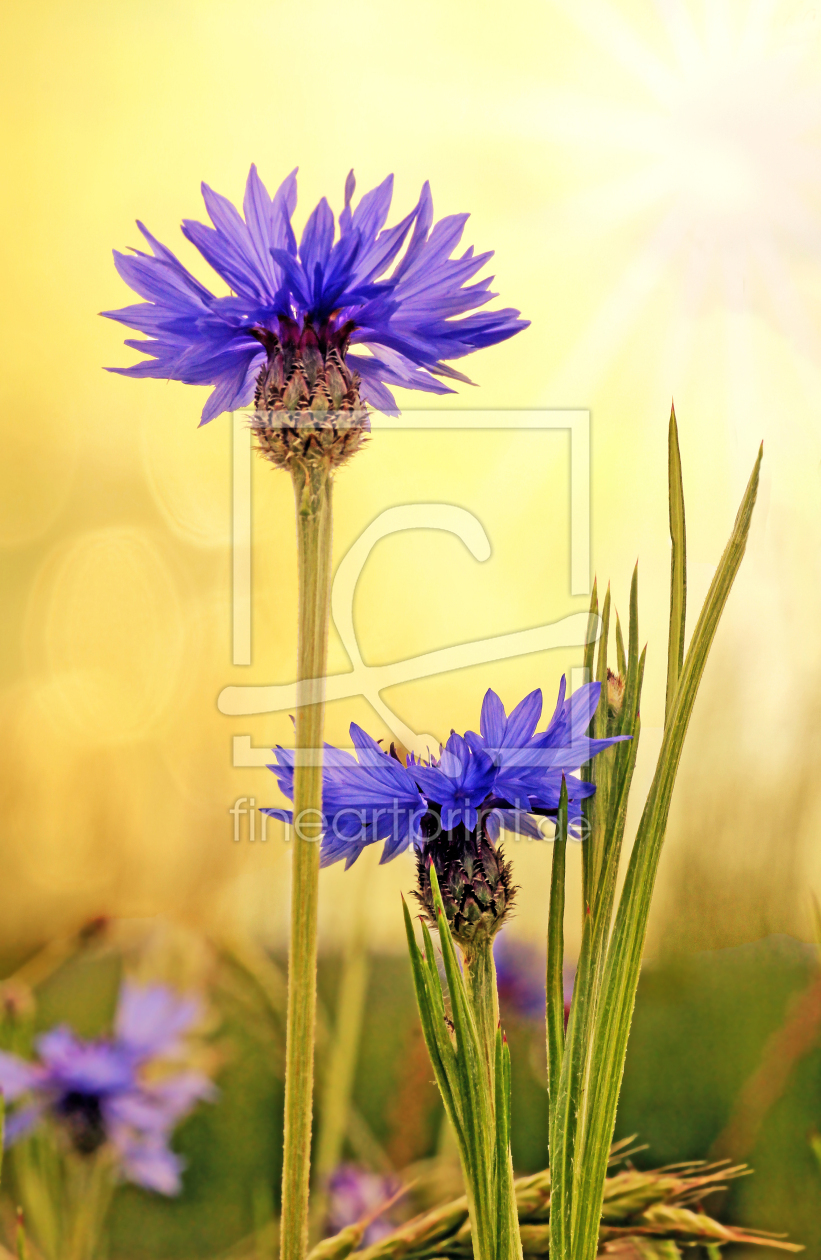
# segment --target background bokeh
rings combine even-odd
[[[254,652],[250,668],[230,665],[230,417],[196,431],[204,390],[109,375],[101,367],[133,362],[117,327],[96,315],[130,300],[108,251],[139,243],[137,215],[206,280],[207,268],[177,232],[182,217],[201,217],[200,179],[238,200],[251,160],[271,186],[300,164],[300,219],[323,193],[338,207],[350,165],[364,190],[394,170],[399,214],[429,177],[439,214],[471,209],[466,241],[496,250],[493,268],[503,301],[520,306],[532,328],[470,363],[478,390],[462,389],[446,407],[588,407],[592,415],[592,566],[623,608],[633,562],[640,558],[642,622],[650,644],[644,722],[648,758],[661,717],[668,545],[665,516],[665,440],[671,395],[680,420],[688,508],[691,609],[708,584],[759,442],[765,440],[763,487],[748,557],[715,649],[683,766],[653,930],[654,948],[679,939],[716,945],[779,928],[807,934],[806,890],[816,879],[814,754],[821,435],[817,421],[819,302],[819,17],[812,5],[737,3],[478,5],[185,4],[114,6],[87,1],[6,6],[5,110],[2,509],[3,915],[1,932],[17,940],[93,911],[237,918],[279,940],[285,928],[286,846],[233,844],[228,807],[240,796],[279,800],[267,771],[232,768],[231,735],[250,734],[256,747],[289,740],[288,716],[232,720],[217,713],[215,697],[226,684],[293,679],[295,582],[291,491],[286,478],[255,467]],[[337,483],[337,557],[385,506],[438,500],[466,506],[485,524],[494,554],[479,565],[455,538],[432,532],[396,536],[377,547],[358,589],[355,618],[365,660],[387,662],[442,646],[537,625],[585,605],[569,596],[567,435],[381,434]],[[476,721],[480,697],[491,683],[509,703],[537,684],[551,696],[574,655],[555,652],[405,685],[387,697],[412,727],[439,735]],[[402,863],[380,875],[373,924],[384,946],[400,940],[395,893],[408,874]],[[544,852],[523,854],[527,876],[517,930],[540,933],[544,918]],[[339,702],[328,712],[330,738],[343,739],[351,717],[385,733],[364,703]],[[337,871],[324,876],[323,931],[332,933],[346,897]],[[349,667],[339,643],[331,643],[331,670]]]
[[[821,463],[819,336],[821,332],[821,16],[816,5],[785,0],[616,0],[376,3],[186,0],[111,5],[98,0],[35,0],[3,6],[2,340],[0,775],[0,947],[11,957],[97,913],[138,920],[161,914],[212,933],[241,931],[277,950],[287,936],[288,850],[276,825],[267,844],[235,843],[229,808],[239,797],[281,802],[268,771],[232,767],[232,736],[249,735],[257,748],[291,740],[288,714],[228,719],[215,705],[223,686],[291,682],[295,666],[295,557],[290,483],[259,461],[254,469],[253,664],[231,665],[231,418],[197,429],[204,390],[107,374],[102,367],[134,362],[118,326],[97,316],[130,300],[109,251],[138,244],[137,216],[208,284],[207,268],[178,232],[182,217],[203,218],[200,179],[238,201],[252,160],[270,189],[300,165],[299,225],[322,194],[338,209],[351,165],[362,192],[395,170],[397,218],[430,178],[437,214],[471,210],[465,242],[494,250],[495,288],[533,322],[526,332],[469,364],[478,389],[461,388],[444,407],[589,407],[592,419],[592,566],[622,609],[637,556],[643,633],[649,644],[637,797],[648,784],[662,725],[669,547],[666,516],[666,436],[671,397],[676,398],[685,480],[692,617],[708,585],[760,442],[766,444],[761,492],[746,559],[713,650],[681,769],[651,927],[650,958],[674,971],[683,955],[753,942],[774,933],[811,940],[810,890],[820,889],[818,743],[821,677],[818,642]],[[387,506],[446,501],[473,511],[491,538],[492,557],[479,564],[456,539],[430,530],[381,541],[361,578],[353,612],[365,661],[379,663],[541,624],[587,605],[569,592],[568,435],[381,432],[337,481],[335,557]],[[510,704],[538,684],[551,702],[562,673],[580,663],[579,653],[560,650],[398,686],[385,697],[412,728],[440,735],[474,724],[489,684]],[[384,955],[402,949],[398,894],[412,879],[408,859],[379,870],[366,854],[368,939]],[[546,921],[547,846],[521,843],[515,857],[522,898],[512,934],[540,941]],[[322,948],[332,952],[350,929],[355,884],[336,867],[322,876]],[[329,706],[328,738],[343,742],[351,718],[381,737],[386,730],[363,700]],[[331,636],[331,671],[350,667],[340,643]]]

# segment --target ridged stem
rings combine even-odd
[[[296,462],[292,471],[295,494],[298,555],[298,647],[296,741],[297,752],[294,785],[294,821],[286,1047],[284,1138],[280,1260],[303,1260],[307,1252],[316,1001],[317,923],[324,703],[330,597],[332,522],[332,479],[330,469],[321,461]]]
[[[313,1243],[319,1235],[327,1214],[329,1178],[341,1160],[348,1123],[355,1075],[358,1062],[364,1012],[370,973],[370,957],[368,949],[367,895],[370,870],[365,867],[352,874],[354,889],[352,895],[353,925],[345,950],[339,982],[331,1044],[328,1048],[323,1070],[319,1128],[314,1163],[314,1190],[311,1201],[309,1234]]]

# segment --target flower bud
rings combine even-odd
[[[511,881],[511,864],[505,861],[501,848],[497,848],[487,839],[481,819],[476,831],[469,831],[462,825],[427,842],[424,849],[417,849],[417,888],[414,893],[431,927],[438,927],[429,872],[431,864],[435,868],[445,911],[454,940],[467,952],[482,939],[491,940],[501,927],[510,911],[516,891]]]
[[[608,717],[608,735],[617,727],[620,720],[624,700],[625,684],[625,679],[608,668],[606,690]]]
[[[256,334],[266,348],[269,357],[258,376],[251,427],[258,441],[258,451],[278,467],[289,468],[295,463],[319,461],[334,468],[345,462],[363,445],[370,427],[368,413],[359,396],[359,376],[350,371],[344,361],[344,347],[348,334],[347,325],[335,330],[331,325],[315,328],[308,324],[299,336],[291,322],[281,318],[278,334],[265,329]]]

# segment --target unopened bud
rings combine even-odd
[[[620,674],[616,674],[608,668],[607,673],[607,695],[608,717],[614,719],[620,718],[624,702],[625,680]]]
[[[453,937],[464,951],[482,939],[491,940],[501,927],[510,911],[516,891],[511,880],[511,865],[505,861],[501,848],[497,848],[484,836],[481,822],[475,832],[467,831],[462,825],[428,842],[424,850],[417,850],[417,887],[414,894],[422,908],[431,927],[437,926],[429,870],[430,864],[435,867],[445,912]]]

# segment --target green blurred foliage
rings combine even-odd
[[[634,1160],[641,1167],[707,1156],[729,1120],[740,1089],[759,1063],[767,1039],[781,1025],[792,1001],[818,972],[815,950],[791,937],[772,937],[740,947],[677,958],[645,969],[640,986],[617,1126],[617,1138],[636,1132],[647,1146]],[[188,1161],[182,1196],[170,1200],[127,1186],[117,1193],[110,1223],[110,1253],[114,1260],[217,1256],[254,1234],[262,1201],[276,1204],[281,1167],[281,1044],[269,1045],[253,1022],[226,1002],[214,1037],[221,1059],[218,1102],[201,1107],[178,1131],[173,1144]],[[413,1150],[414,1159],[434,1153],[442,1110],[424,1060],[420,1060],[416,1014],[407,961],[399,955],[374,958],[354,1094],[356,1108],[383,1151]],[[764,1120],[752,1151],[738,1154],[755,1168],[755,1175],[734,1184],[718,1214],[736,1222],[789,1234],[807,1246],[807,1258],[821,1256],[821,1170],[811,1147],[811,1134],[821,1127],[821,1045],[799,1060],[782,1094]],[[534,1171],[546,1164],[543,1022],[503,1013],[513,1060],[514,1158],[518,1172]],[[96,1035],[110,1026],[120,979],[119,960],[111,953],[66,965],[39,990],[37,1028],[68,1020],[82,1035]],[[327,956],[320,967],[320,1003],[332,1018],[340,960]],[[403,1127],[412,1127],[416,1149],[398,1141]],[[14,1198],[13,1173],[5,1187]],[[323,1071],[321,1041],[317,1072]]]

